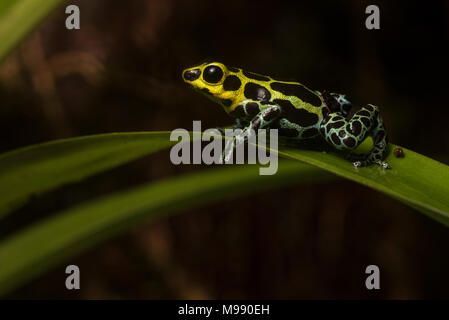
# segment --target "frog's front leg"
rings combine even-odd
[[[229,162],[232,156],[234,148],[239,145],[243,143],[256,134],[258,129],[262,129],[266,128],[276,119],[280,116],[281,112],[280,106],[267,104],[263,105],[259,102],[257,102],[260,111],[253,117],[249,123],[240,133],[229,139],[226,142],[224,154],[223,154],[225,162]]]
[[[337,112],[327,114],[322,121],[320,131],[325,140],[339,150],[354,150],[368,135],[372,137],[374,145],[371,151],[365,155],[349,155],[350,159],[356,160],[352,165],[359,167],[366,166],[370,164],[378,164],[385,168],[389,168],[389,164],[383,161],[387,151],[387,138],[386,131],[377,106],[369,104],[354,114],[352,118],[348,120],[343,117],[341,113]]]

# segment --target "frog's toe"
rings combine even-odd
[[[390,165],[388,163],[384,161],[379,161],[376,163],[382,167],[382,168],[387,169],[391,169]]]
[[[353,166],[356,168],[362,167],[362,162],[360,161],[355,161],[354,163],[353,161]]]

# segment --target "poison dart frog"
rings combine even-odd
[[[249,72],[238,68],[228,67],[218,62],[207,62],[185,69],[182,74],[183,80],[189,85],[223,107],[226,113],[235,118],[234,128],[242,129],[242,133],[233,139],[233,147],[247,139],[250,132],[256,132],[260,129],[278,129],[279,136],[298,140],[316,138],[321,136],[325,141],[338,150],[350,151],[355,149],[367,136],[371,136],[373,140],[373,147],[369,153],[365,154],[348,153],[347,159],[353,162],[354,167],[360,167],[376,164],[386,169],[390,168],[387,162],[383,161],[387,153],[387,136],[384,124],[377,106],[369,104],[362,108],[349,118],[348,115],[352,105],[343,94],[314,91],[296,81],[285,81],[272,77]]]

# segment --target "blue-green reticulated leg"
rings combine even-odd
[[[352,103],[348,100],[347,100],[345,94],[331,93],[331,97],[332,95],[340,106],[340,110],[344,116],[347,116],[349,113],[352,107]]]
[[[349,120],[345,119],[340,112],[330,113],[325,116],[321,124],[320,131],[325,140],[339,150],[354,150],[369,134],[373,139],[373,149],[367,154],[362,155],[350,154],[347,158],[353,162],[353,166],[361,167],[373,164],[378,164],[385,168],[389,168],[389,164],[383,161],[387,152],[387,137],[385,128],[382,120],[380,116],[378,107],[370,104],[353,114],[355,115]]]
[[[337,112],[341,112],[343,116],[345,116],[346,117],[349,113],[352,107],[352,105],[350,101],[345,98],[347,97],[343,94],[333,93],[328,93],[325,89],[324,91],[320,93],[323,100],[326,105],[328,110],[332,113]]]
[[[229,162],[232,156],[234,148],[239,144],[243,143],[251,137],[251,135],[257,134],[257,130],[260,129],[266,128],[276,119],[280,116],[281,112],[281,108],[276,105],[263,105],[264,109],[257,114],[242,131],[241,133],[232,138],[227,140],[225,147],[225,151],[223,157],[225,162]]]

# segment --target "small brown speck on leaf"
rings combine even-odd
[[[397,158],[401,158],[404,157],[404,153],[402,148],[395,148],[394,150],[394,154]]]

